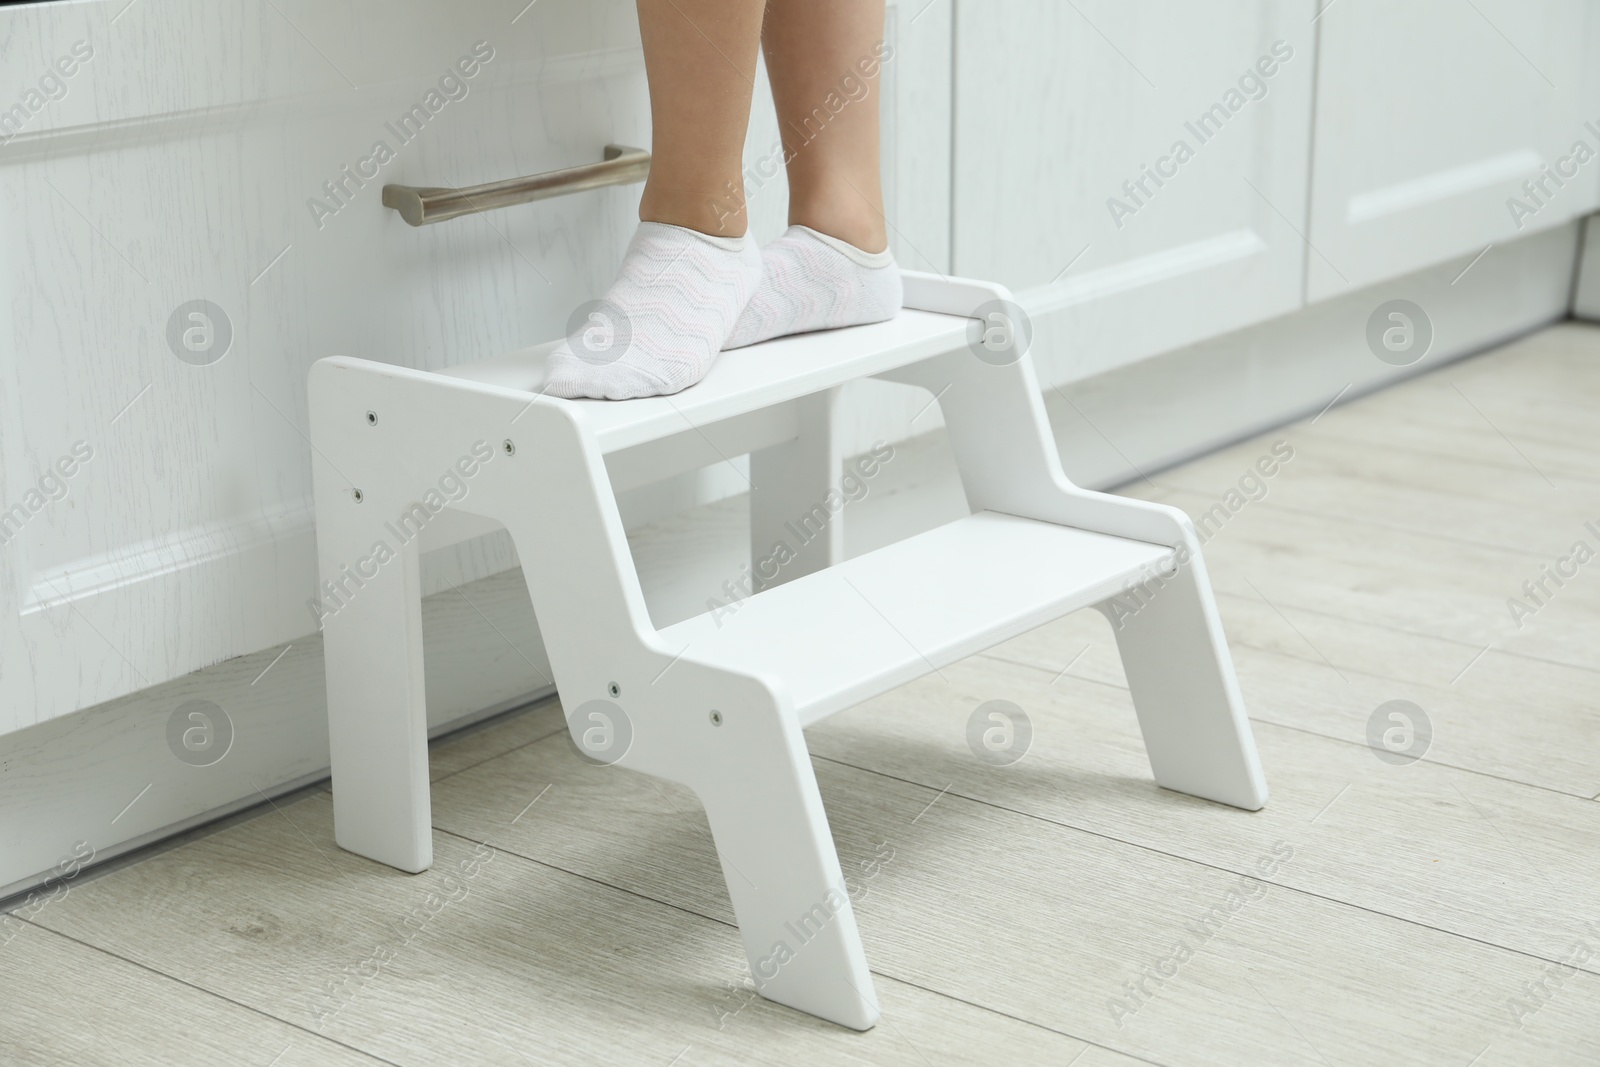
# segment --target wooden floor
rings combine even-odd
[[[687,790],[578,760],[554,703],[510,715],[433,749],[436,868],[410,877],[342,852],[332,843],[330,795],[318,788],[69,889],[0,933],[0,1062],[184,1064],[867,1064],[1468,1065],[1600,1064],[1600,559],[1585,564],[1518,620],[1507,604],[1580,542],[1600,551],[1600,330],[1571,324],[1146,479],[1129,492],[1209,516],[1207,556],[1273,795],[1265,810],[1247,814],[1154,787],[1107,623],[1084,612],[837,716],[807,733],[884,1011],[877,1029],[856,1035],[754,997],[742,983],[742,954],[704,816]],[[683,614],[735,572],[743,521],[738,501],[679,520],[639,551],[656,615]],[[855,547],[897,505],[946,510],[958,504],[937,453],[905,448],[894,477],[850,514]],[[1010,768],[978,762],[964,740],[971,709],[992,698],[1018,703],[1034,724],[1031,751]],[[1369,743],[1369,719],[1388,700],[1414,701],[1432,725],[1424,758],[1397,765]],[[1293,455],[1259,485],[1247,476],[1278,441]]]

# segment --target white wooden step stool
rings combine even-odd
[[[801,729],[838,711],[1083,607],[1108,605],[1131,582],[1146,585],[1140,610],[1115,612],[1116,635],[1156,782],[1165,787],[1253,811],[1268,797],[1192,522],[1175,508],[1078,489],[1064,475],[1027,352],[980,359],[969,345],[969,326],[1010,295],[1000,286],[907,272],[905,311],[892,322],[781,339],[721,355],[703,382],[674,396],[619,402],[562,400],[538,395],[547,345],[433,374],[344,356],[317,361],[309,377],[319,555],[327,616],[323,619],[337,843],[343,848],[413,873],[432,864],[416,525],[453,523],[456,537],[503,525],[514,540],[574,741],[623,766],[690,786],[704,803],[757,988],[767,998],[858,1030],[874,1025],[879,1008]],[[785,522],[812,509],[841,475],[827,420],[838,385],[871,375],[923,387],[938,397],[972,515],[845,562],[837,523],[805,547],[773,584],[719,619],[708,613],[659,630],[650,621],[617,508],[615,490],[747,452],[751,454],[753,552],[766,556]],[[791,930],[809,917],[816,931],[800,946]]]

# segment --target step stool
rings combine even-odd
[[[618,402],[564,400],[539,395],[547,345],[435,373],[340,356],[317,361],[309,385],[327,688],[336,836],[340,847],[411,873],[432,864],[417,527],[461,538],[503,525],[513,539],[575,744],[616,748],[607,761],[689,786],[704,804],[756,985],[762,996],[856,1030],[874,1026],[876,997],[802,730],[832,714],[1086,606],[1111,615],[1154,778],[1162,787],[1254,811],[1268,795],[1192,523],[1172,507],[1083,490],[1065,477],[1027,352],[994,358],[969,344],[969,330],[1011,296],[999,285],[906,272],[905,312],[890,322],[775,340],[721,355],[703,382],[674,396]],[[838,522],[799,550],[775,581],[720,619],[710,612],[658,630],[650,620],[619,515],[615,491],[740,454],[751,454],[753,560],[769,554],[784,524],[818,504],[841,475],[829,419],[839,385],[869,375],[922,387],[938,398],[972,515],[845,562]],[[821,907],[832,916],[797,950],[791,924]],[[1134,583],[1144,587],[1136,612],[1110,605]]]

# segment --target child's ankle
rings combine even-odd
[[[882,217],[867,211],[856,212],[840,209],[835,205],[826,210],[810,210],[803,208],[792,208],[788,220],[790,225],[799,225],[845,242],[865,252],[874,254],[886,250],[888,246],[886,225]]]
[[[681,196],[657,196],[643,198],[638,215],[641,222],[652,222],[681,227],[715,237],[738,238],[748,231],[747,215],[742,199],[736,203],[713,197],[691,200]]]

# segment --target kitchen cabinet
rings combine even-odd
[[[1231,0],[1200,5],[1016,0],[1006,4],[957,3],[954,36],[955,89],[953,268],[960,275],[996,278],[1012,288],[1035,319],[1040,377],[1050,383],[1079,378],[1291,311],[1302,302],[1303,240],[1315,46],[1310,4]]]
[[[486,0],[237,5],[184,0],[150,6],[108,2],[21,5],[0,10],[3,69],[64,86],[11,126],[0,107],[0,337],[0,512],[13,515],[0,532],[0,735],[314,633],[315,565],[305,401],[306,372],[317,358],[342,353],[432,370],[561,335],[572,308],[604,289],[635,226],[639,186],[611,188],[413,229],[380,204],[382,184],[467,185],[597,160],[607,142],[650,145],[649,105],[632,0],[550,0],[520,8]],[[909,13],[891,3],[882,86],[887,186],[903,260],[927,252],[926,269],[948,270],[949,6]],[[758,169],[777,137],[763,74],[749,143],[747,181],[758,236],[781,233],[786,203],[781,168]],[[516,565],[507,541],[490,538],[435,562],[457,582]],[[743,490],[742,478],[722,468],[690,487],[702,495]],[[859,435],[876,437],[882,424],[859,412]],[[677,498],[652,486],[655,508]]]
[[[1600,98],[1593,92],[1600,9],[1585,0],[1472,0],[1410,0],[1402,4],[1371,0],[1340,0],[1319,19],[1320,35],[1310,222],[1307,291],[1311,301],[1348,293],[1457,256],[1472,256],[1493,245],[1554,227],[1594,210],[1600,200]]]
[[[34,4],[3,10],[4,70],[44,77],[61,57],[85,52],[64,93],[0,147],[0,278],[5,349],[0,371],[0,505],[11,509],[77,449],[90,452],[0,548],[0,732],[18,729],[317,631],[307,600],[316,592],[304,382],[311,363],[345,353],[428,369],[559,335],[571,309],[606,284],[633,225],[638,188],[617,188],[415,230],[380,205],[382,183],[467,185],[598,159],[606,142],[649,144],[649,116],[633,6],[625,0],[533,5],[521,14],[498,3],[221,4],[176,0],[161,4]]]

